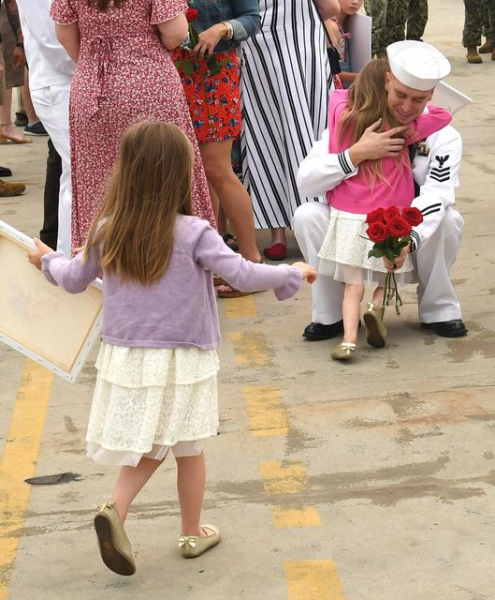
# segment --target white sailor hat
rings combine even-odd
[[[392,44],[387,47],[387,51],[391,72],[402,84],[414,89],[424,91],[428,91],[432,89],[445,77],[451,72],[451,66],[448,60],[444,57],[442,53],[433,46],[422,42],[409,40],[407,41],[400,41]]]

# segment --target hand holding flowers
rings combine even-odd
[[[412,227],[420,224],[423,220],[422,214],[417,208],[411,207],[400,210],[394,206],[385,209],[379,208],[369,213],[366,220],[368,224],[367,235],[374,244],[368,255],[370,257],[383,258],[388,271],[385,282],[385,290],[381,315],[383,319],[386,305],[388,306],[395,290],[395,306],[397,314],[400,314],[400,306],[402,306],[402,300],[397,288],[395,271],[402,266],[410,248]]]

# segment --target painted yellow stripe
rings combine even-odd
[[[304,490],[308,485],[305,468],[303,464],[295,461],[286,461],[274,460],[260,463],[260,472],[263,480],[264,487],[266,492],[277,495],[288,494],[294,494]]]
[[[258,316],[258,309],[253,295],[250,295],[234,299],[227,299],[224,303],[224,314],[227,319],[254,318]]]
[[[262,367],[266,365],[268,361],[266,341],[262,331],[251,330],[244,332],[230,332],[230,338],[234,347],[236,363],[242,366],[253,367]]]
[[[21,380],[2,459],[0,465],[0,600],[6,600],[8,597],[13,565],[18,547],[20,533],[23,526],[31,492],[31,486],[23,481],[34,475],[52,387],[53,374],[31,360],[26,360]]]
[[[254,436],[271,436],[286,435],[289,431],[289,417],[286,409],[283,404],[280,389],[267,386],[260,386],[258,387],[245,387],[243,391],[246,403],[248,413],[250,430]]]
[[[284,563],[288,593],[288,600],[345,600],[343,592],[343,587],[339,577],[334,563],[330,560],[308,560],[306,561],[288,561]]]
[[[321,525],[321,519],[315,507],[306,507],[290,509],[283,509],[276,507],[271,507],[273,521],[274,527],[278,529],[310,527]]]

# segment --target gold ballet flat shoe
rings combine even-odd
[[[356,349],[356,343],[347,343],[343,342],[334,348],[331,354],[332,359],[337,360],[343,361],[347,361],[351,360],[355,357]]]
[[[112,571],[120,575],[127,576],[133,575],[136,570],[135,563],[130,542],[125,532],[123,524],[114,503],[106,503],[100,508],[95,516],[94,521],[101,557],[106,566]]]
[[[383,348],[386,344],[387,330],[381,318],[381,309],[372,303],[368,303],[368,310],[364,313],[363,317],[365,324],[365,333],[368,344],[376,348]]]
[[[220,532],[218,528],[212,525],[201,525],[201,529],[214,532],[204,537],[198,536],[180,536],[178,539],[178,545],[181,550],[183,558],[193,558],[202,554],[210,548],[216,545],[220,542]]]

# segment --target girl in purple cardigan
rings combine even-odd
[[[216,435],[218,426],[217,385],[218,358],[215,350],[220,342],[219,324],[213,284],[212,271],[237,289],[248,291],[274,290],[278,299],[283,300],[295,294],[304,279],[314,282],[316,271],[304,262],[276,267],[248,262],[230,250],[209,223],[192,215],[191,184],[193,153],[191,145],[179,128],[166,123],[142,123],[130,127],[122,138],[119,164],[111,181],[100,211],[90,231],[84,250],[69,261],[37,240],[37,251],[30,253],[30,261],[42,270],[48,280],[72,293],[82,292],[103,270],[103,322],[102,343],[96,366],[98,372],[86,439],[88,456],[99,463],[121,465],[120,473],[110,502],[100,508],[94,519],[101,555],[108,568],[122,576],[135,573],[135,561],[123,525],[132,501],[172,449],[178,465],[178,488],[182,525],[179,546],[184,557],[198,556],[221,540],[218,527],[199,524],[205,484],[205,466],[201,440]]]

